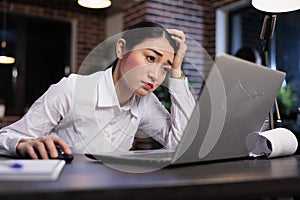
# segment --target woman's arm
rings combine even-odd
[[[170,72],[170,77],[172,78],[183,79],[184,75],[183,77],[182,65],[183,61],[187,48],[186,44],[185,43],[185,33],[182,31],[175,29],[167,29],[167,31],[171,34],[173,39],[178,42],[178,49],[174,57],[172,69]]]
[[[0,130],[0,154],[5,155],[10,155],[29,156],[32,158],[36,159],[40,156],[42,158],[48,158],[48,154],[47,151],[49,151],[51,156],[55,157],[57,153],[54,144],[60,144],[67,154],[71,152],[67,144],[62,140],[56,137],[47,134],[58,124],[60,120],[66,116],[71,107],[72,81],[69,79],[64,78],[58,83],[50,86],[50,88],[35,102],[24,116],[18,121]]]

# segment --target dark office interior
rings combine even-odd
[[[210,62],[220,53],[225,53],[236,56],[238,51],[244,48],[254,49],[257,53],[259,65],[287,73],[285,79],[270,112],[275,121],[275,127],[290,129],[299,140],[300,136],[300,43],[300,10],[276,14],[276,24],[273,36],[269,41],[268,57],[266,59],[261,33],[265,15],[273,14],[255,9],[251,4],[251,0],[169,0],[165,1],[155,0],[111,0],[111,6],[100,9],[86,8],[79,5],[76,0],[0,0],[0,39],[6,43],[5,49],[1,47],[0,56],[4,53],[15,58],[15,62],[10,64],[0,64],[0,105],[4,113],[0,117],[0,128],[10,125],[23,117],[34,102],[47,91],[50,86],[73,73],[81,73],[86,58],[92,57],[96,47],[137,22],[147,20],[159,23],[166,28],[177,28],[183,30],[190,40],[199,44],[210,58],[209,60],[199,52],[187,51],[186,58],[183,68],[184,73],[189,79],[195,99],[202,88],[203,80],[209,70]],[[185,194],[192,199],[201,199],[201,195],[195,195],[199,189],[207,199],[221,199],[224,193],[224,199],[230,198],[245,199],[245,194],[250,199],[279,199],[278,195],[284,199],[299,199],[299,177],[295,178],[295,174],[299,175],[299,157],[284,157],[282,163],[274,159],[265,160],[259,163],[259,159],[240,161],[236,164],[226,163],[221,166],[200,166],[201,173],[197,174],[198,167],[188,169],[172,167],[165,171],[146,174],[141,177],[102,167],[103,173],[107,172],[110,176],[98,174],[93,177],[90,173],[79,171],[86,168],[82,158],[78,159],[81,167],[70,172],[73,176],[67,175],[68,181],[73,183],[71,189],[63,186],[63,193],[56,189],[65,182],[57,181],[58,186],[53,183],[49,184],[35,184],[27,186],[37,187],[40,192],[35,196],[30,193],[23,199],[40,199],[45,193],[45,199],[60,199],[64,197],[79,199],[89,198],[94,199],[100,195],[109,199],[128,198],[141,199],[145,193],[145,199],[152,199],[151,192],[155,191],[155,195],[161,195],[156,199],[169,199],[169,194],[172,193],[172,199],[185,199]],[[169,110],[171,104],[166,89],[161,86],[156,92],[163,105]],[[142,147],[146,149],[161,148],[161,145],[149,138],[135,140]],[[10,184],[4,184],[3,192],[8,188],[8,192],[0,195],[0,197],[16,197],[10,189]],[[96,55],[104,64],[103,68],[112,61],[110,56]],[[191,63],[195,63],[202,75],[195,73],[196,69]],[[236,190],[236,194],[232,195],[229,190]],[[214,173],[218,174],[220,179],[213,177]],[[300,154],[299,146],[295,154]],[[51,194],[52,190],[59,193]],[[277,183],[278,178],[283,182]],[[19,197],[22,198],[22,189]],[[103,179],[100,183],[97,179]],[[250,191],[255,191],[258,187],[257,193]],[[86,174],[90,175],[85,179]],[[249,178],[244,182],[245,177]],[[49,190],[44,189],[49,186]]]

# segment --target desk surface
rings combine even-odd
[[[76,155],[74,161],[70,164],[66,165],[61,175],[57,181],[35,182],[6,182],[0,181],[0,198],[29,200],[40,199],[46,200],[51,199],[74,199],[141,199],[145,200],[150,199],[199,199],[212,198],[219,199],[239,197],[251,197],[300,196],[300,156],[293,156],[273,159],[261,160],[243,160],[214,163],[199,164],[190,166],[171,167],[152,172],[140,174],[127,173],[114,170],[102,164],[89,159],[81,155]]]

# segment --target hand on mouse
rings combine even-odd
[[[58,157],[58,153],[55,145],[59,145],[67,155],[71,155],[72,154],[71,150],[67,144],[63,139],[50,135],[47,136],[44,136],[36,138],[37,139],[27,140],[23,139],[19,141],[18,146],[17,144],[16,150],[17,154],[18,154],[23,157],[29,157],[33,159],[49,159],[50,155],[50,158],[54,158]]]

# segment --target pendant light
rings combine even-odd
[[[99,9],[102,8],[106,8],[110,6],[111,6],[111,1],[109,0],[78,0],[78,4],[84,7],[89,8]]]
[[[3,27],[2,38],[0,52],[0,64],[13,64],[15,62],[15,58],[13,57],[8,56],[6,52],[6,48],[7,44],[6,39],[6,25],[7,21],[6,4],[6,0],[4,0],[3,3]]]

